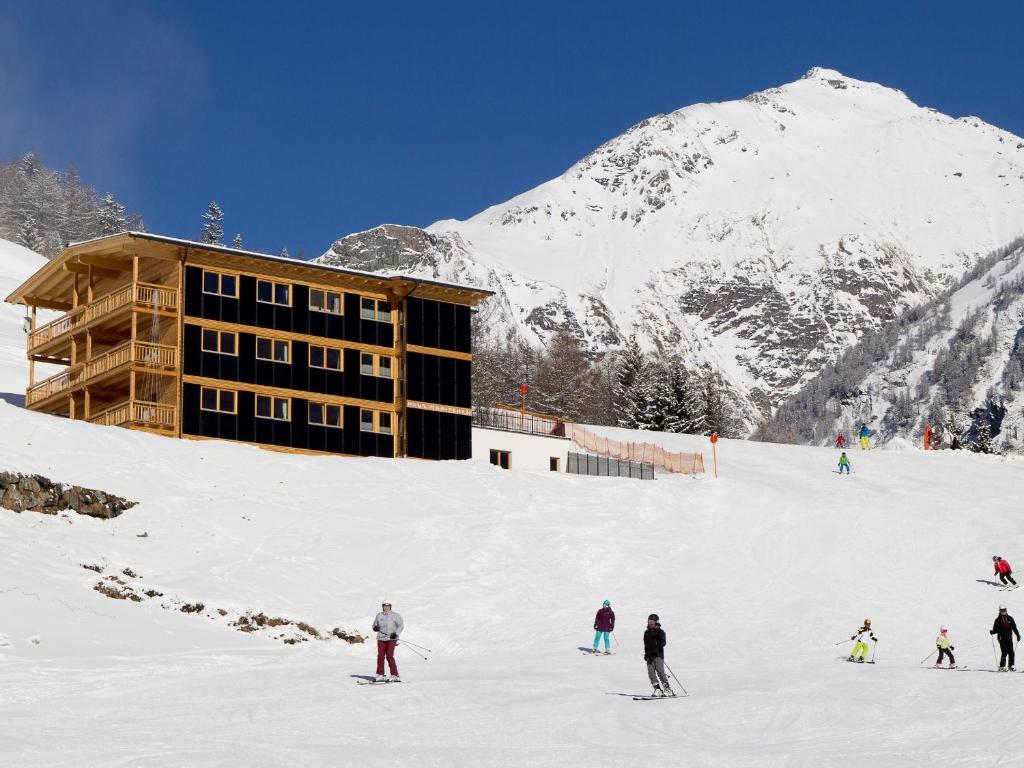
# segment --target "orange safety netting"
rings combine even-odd
[[[705,472],[702,453],[672,452],[665,451],[661,446],[649,443],[622,442],[598,435],[576,424],[565,424],[567,435],[578,445],[589,452],[606,457],[648,463],[670,472],[682,474],[701,474]]]

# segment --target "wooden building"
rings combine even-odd
[[[25,403],[29,409],[100,424],[124,426],[178,437],[227,439],[287,450],[366,456],[406,456],[430,459],[469,459],[471,455],[471,310],[489,295],[489,291],[402,276],[390,277],[132,231],[70,246],[13,292],[6,301],[26,305],[31,319],[27,340],[30,373]],[[37,362],[63,366],[58,374],[36,382]],[[62,311],[64,315],[41,326],[37,322],[37,308]]]

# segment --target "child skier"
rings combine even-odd
[[[664,649],[667,644],[666,633],[661,629],[658,614],[652,614],[648,617],[647,628],[643,636],[644,648],[644,658],[646,662],[649,679],[654,689],[653,695],[657,697],[670,696],[675,696],[670,686],[665,672],[664,659]]]
[[[847,661],[865,663],[865,658],[868,651],[868,645],[864,638],[866,636],[872,641],[877,643],[877,639],[873,633],[870,619],[866,618],[863,624],[850,639],[856,641],[855,645]]]
[[[1012,569],[1010,565],[1007,561],[997,555],[993,556],[994,570],[995,575],[999,577],[1000,581],[1008,587],[1007,581],[1016,587],[1017,583],[1012,576]]]
[[[956,668],[955,660],[951,651],[956,649],[951,644],[946,627],[941,627],[939,636],[936,639],[936,644],[938,651],[938,655],[937,660],[934,666],[941,669],[943,657],[948,656],[949,662],[949,668]]]
[[[871,448],[869,439],[871,431],[865,422],[859,432],[860,446],[863,450],[868,450]]]
[[[839,460],[839,473],[843,474],[844,468],[848,475],[850,472],[850,464],[849,460],[845,451],[841,453]]]
[[[604,652],[605,656],[610,654],[610,646],[609,635],[614,629],[615,619],[615,615],[610,606],[610,601],[606,599],[603,604],[596,614],[594,624],[595,635],[593,645],[593,653],[598,653],[599,641],[603,638],[605,648]]]
[[[835,447],[840,448],[845,448],[846,444],[846,439],[844,433],[838,433],[835,443]]]

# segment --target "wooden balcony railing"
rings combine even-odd
[[[171,429],[175,428],[175,410],[173,406],[158,403],[143,401],[128,401],[114,406],[89,418],[91,423],[109,426],[119,426],[127,424],[140,424]]]
[[[28,339],[28,349],[29,353],[46,344],[74,331],[79,327],[133,303],[156,309],[176,310],[178,306],[178,293],[176,288],[155,284],[140,282],[126,285],[100,298],[85,306],[73,310],[64,316],[42,326],[31,333]]]
[[[75,368],[56,375],[37,384],[26,391],[26,405],[30,406],[41,401],[130,363],[152,368],[177,368],[177,348],[172,346],[136,341],[122,344],[106,353]]]

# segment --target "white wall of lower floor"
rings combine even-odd
[[[509,452],[509,470],[551,471],[551,459],[557,459],[558,472],[566,472],[569,451],[574,444],[568,438],[525,434],[477,427],[473,427],[472,434],[473,447],[472,454],[473,460],[490,462],[492,450]]]

